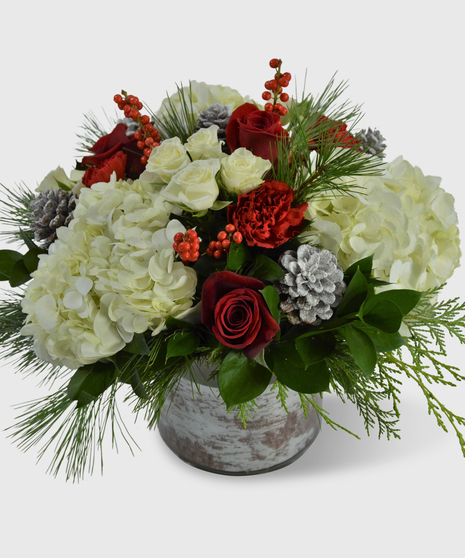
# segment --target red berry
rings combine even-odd
[[[243,238],[242,234],[238,231],[236,231],[233,235],[233,241],[239,244],[242,243]]]
[[[145,143],[142,141],[138,141],[137,144],[137,146],[139,150],[143,150],[145,147]]]
[[[266,90],[272,90],[272,82],[275,80],[270,80],[265,82],[264,86]]]
[[[191,255],[192,254],[188,251],[182,251],[184,252],[180,252],[179,255],[182,261],[188,261],[190,259]]]
[[[234,225],[232,224],[228,224],[227,226],[226,224],[225,230],[227,233],[231,233],[235,231],[236,229]]]
[[[150,157],[151,153],[152,150],[149,148],[145,148],[144,151],[144,155],[148,158]]]
[[[216,240],[215,242],[214,240],[209,243],[209,249],[213,251],[216,249]]]
[[[114,97],[114,99],[115,103],[120,104],[122,101],[123,100],[121,95],[120,94],[116,94]]]
[[[145,145],[149,146],[148,147],[152,146],[155,142],[153,138],[151,137],[147,137],[145,141]]]
[[[265,91],[262,95],[262,98],[267,101],[271,99],[271,93],[269,91]]]
[[[289,81],[283,77],[282,76],[279,80],[279,85],[281,85],[283,87],[287,87],[289,85]]]
[[[222,241],[226,239],[227,237],[227,232],[225,231],[220,231],[217,235],[217,239],[220,241]]]
[[[172,246],[173,246],[173,250],[177,252],[179,252],[179,244],[178,242],[174,242]]]
[[[192,253],[191,251],[191,256],[189,261],[194,262],[199,258],[199,251],[193,251]]]
[[[222,249],[222,245],[221,241],[217,241],[216,240],[215,245],[216,250],[220,250]]]
[[[182,252],[189,251],[191,248],[191,244],[188,242],[184,241],[179,244],[179,248],[180,252]]]
[[[143,134],[141,130],[137,130],[134,135],[135,139],[138,140],[143,140]]]
[[[283,102],[287,102],[289,99],[289,95],[286,93],[282,93],[280,96],[280,100]]]
[[[212,250],[209,248],[207,248],[206,252],[207,256],[212,257],[214,253],[213,250]]]
[[[192,229],[188,229],[190,230],[187,230],[186,235],[188,238],[192,238],[193,239],[198,237],[198,232]]]
[[[278,68],[280,63],[279,59],[275,58],[274,58],[270,60],[269,64],[271,68]]]
[[[136,108],[139,110],[141,110],[143,108],[143,104],[141,102],[137,102],[136,104]]]
[[[139,118],[140,114],[140,112],[136,109],[131,109],[130,113],[129,114],[130,118],[131,118],[135,121]]]
[[[274,79],[270,81],[271,90],[274,91],[276,91],[278,87],[278,83],[277,80]]]
[[[129,112],[130,113],[132,109],[131,109],[130,105],[125,105],[123,111],[126,116],[129,116]]]
[[[157,142],[156,142],[151,146],[154,148],[159,146],[161,144]]]
[[[148,133],[149,132],[153,130],[154,130],[153,124],[149,123],[145,125],[145,129]]]
[[[230,246],[231,243],[229,239],[225,239],[222,241],[222,245],[224,250],[228,250]]]
[[[143,115],[142,117],[141,115],[141,120],[142,124],[148,124],[150,121],[150,117],[147,115]]]
[[[120,110],[124,110],[125,105],[126,106],[124,102],[122,102],[118,104],[118,107]]]
[[[213,254],[213,256],[217,259],[221,258],[223,254],[223,251],[221,250],[216,250]]]
[[[141,164],[146,165],[148,160],[149,159],[145,156],[142,156],[140,160],[141,162]]]
[[[265,109],[265,111],[272,112],[274,107],[272,103],[266,103],[264,107]]]
[[[178,242],[182,242],[184,240],[184,236],[183,233],[179,232],[174,235],[174,241],[180,243]]]
[[[287,80],[288,81],[290,81],[292,76],[291,75],[289,72],[284,72],[286,73],[283,73],[281,77]]]

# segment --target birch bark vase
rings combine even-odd
[[[276,397],[277,391],[270,391],[272,383],[263,394],[255,399],[258,406],[247,421],[246,430],[237,416],[237,412],[227,412],[219,393],[217,382],[209,382],[199,376],[197,386],[192,383],[190,377],[186,375],[181,381],[175,393],[170,395],[163,408],[158,426],[162,438],[169,448],[182,460],[198,468],[211,472],[232,475],[244,475],[268,472],[287,466],[299,458],[308,448],[316,438],[320,430],[320,419],[313,407],[309,403],[308,418],[305,418],[299,395],[291,390],[286,401],[288,412],[282,408],[281,403]],[[322,402],[316,397],[317,404]]]

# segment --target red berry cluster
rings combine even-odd
[[[160,144],[161,138],[159,132],[151,123],[149,115],[141,115],[140,111],[143,107],[137,96],[129,95],[124,91],[120,92],[123,93],[114,95],[114,100],[117,104],[119,109],[123,111],[126,118],[130,118],[140,124],[140,129],[135,132],[134,136],[137,141],[137,147],[145,153],[141,158],[141,163],[145,165],[151,153],[152,149]]]
[[[195,262],[199,257],[200,241],[197,232],[190,228],[185,234],[178,232],[174,237],[173,249],[179,254],[180,259],[184,262]]]
[[[209,244],[209,246],[206,251],[207,255],[214,258],[218,259],[220,258],[229,251],[231,243],[231,238],[235,243],[239,244],[242,242],[243,238],[242,234],[236,230],[235,225],[229,224],[225,226],[225,230],[219,232],[217,236],[217,240],[212,240]]]
[[[280,59],[274,58],[270,60],[269,64],[271,68],[276,69],[275,78],[264,83],[266,91],[263,92],[262,97],[265,101],[270,101],[272,97],[272,91],[273,93],[273,103],[269,102],[265,104],[265,109],[266,111],[278,113],[279,115],[284,116],[289,111],[283,105],[277,102],[279,98],[283,102],[287,102],[289,99],[289,95],[283,91],[283,88],[287,87],[291,79],[291,74],[288,72],[282,73],[281,70],[282,60]]]

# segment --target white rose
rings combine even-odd
[[[193,80],[190,85],[181,88],[181,95],[188,104],[189,109],[192,105],[192,116],[196,121],[199,112],[208,108],[213,104],[217,103],[228,106],[232,111],[250,99],[247,97],[242,97],[237,90],[231,88],[226,86],[216,85],[211,85]],[[177,113],[181,114],[181,107],[182,101],[178,90],[175,94],[164,100],[157,114],[158,117],[164,119],[174,108]]]
[[[54,170],[48,173],[36,189],[37,192],[42,192],[48,189],[55,191],[59,188],[66,190],[71,190],[76,186],[76,182],[80,181],[85,172],[73,170],[71,173],[71,180],[66,174],[63,168],[59,166]]]
[[[216,125],[212,125],[208,128],[202,128],[188,138],[185,147],[192,159],[193,160],[216,158],[220,158],[223,156],[222,149],[222,145],[224,142],[218,140],[218,133],[219,127]]]
[[[220,161],[217,159],[210,159],[206,160],[198,160],[191,163],[172,178],[169,184],[160,191],[161,196],[173,203],[182,205],[193,211],[198,211],[211,208],[218,196],[219,191],[215,176],[220,168]]]
[[[190,160],[185,148],[178,137],[174,137],[163,141],[161,144],[153,149],[148,160],[145,170],[140,177],[141,180],[146,180],[152,182],[159,182],[168,183],[175,174],[189,164]]]
[[[221,161],[221,178],[224,185],[228,191],[240,194],[245,194],[263,183],[262,177],[271,167],[271,162],[254,155],[248,150],[244,148],[238,148],[232,154]]]

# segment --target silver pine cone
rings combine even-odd
[[[40,192],[30,204],[29,208],[32,212],[27,215],[31,220],[31,228],[34,232],[34,237],[37,242],[41,242],[41,246],[47,249],[57,239],[56,230],[61,226],[68,226],[73,217],[73,212],[76,206],[76,197],[74,193],[58,189],[54,191],[47,188],[47,190]]]
[[[385,157],[385,153],[382,151],[386,149],[386,144],[382,142],[385,140],[385,139],[378,130],[372,130],[369,127],[368,130],[361,130],[361,131],[357,138],[361,145],[361,149],[367,149],[367,153],[383,158]]]
[[[218,140],[226,140],[226,127],[229,121],[231,114],[229,107],[218,103],[215,103],[206,109],[201,111],[198,116],[197,125],[197,129],[204,128],[208,128],[212,125],[216,125],[219,127],[218,134]]]
[[[313,246],[301,245],[296,252],[289,250],[283,253],[278,261],[287,272],[282,279],[274,284],[281,296],[280,310],[286,314],[291,324],[296,325],[302,323],[317,325],[323,320],[331,319],[334,310],[339,304],[346,289],[343,279],[344,275],[342,268],[338,265],[336,257],[327,250],[321,250]]]

